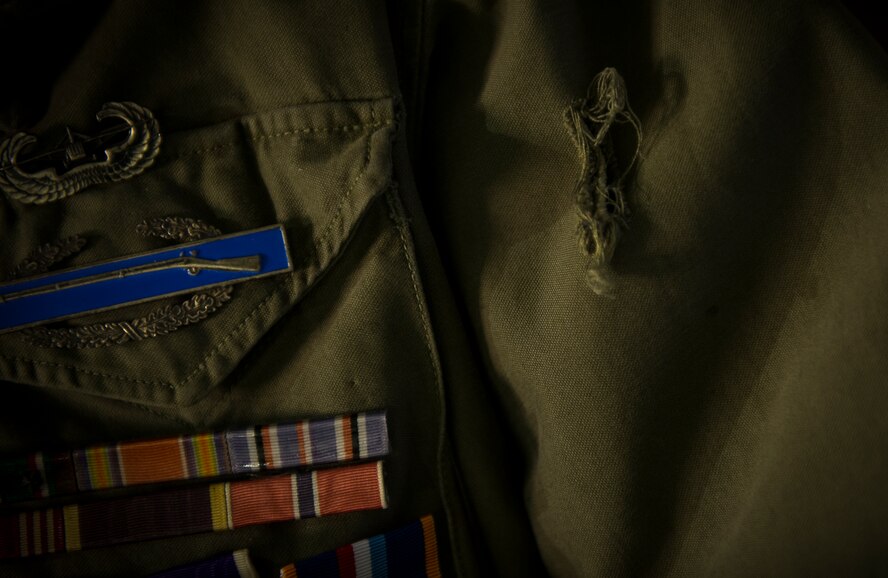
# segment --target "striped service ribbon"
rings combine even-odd
[[[196,563],[181,566],[152,575],[148,578],[258,578],[258,574],[252,565],[247,550],[239,550],[234,552]]]
[[[356,542],[282,568],[280,572],[280,578],[440,578],[437,543],[433,517],[427,516],[399,529]]]
[[[387,508],[381,461],[196,487],[181,488],[156,493],[19,513],[0,517],[0,558],[19,558],[49,553],[71,551],[160,538],[234,529],[247,526],[317,517],[362,510]]]
[[[230,430],[219,433],[209,433],[95,446],[63,453],[35,453],[25,457],[0,461],[0,504],[72,493],[170,481],[247,474],[306,466],[342,463],[386,456],[389,446],[385,411],[379,411]]]

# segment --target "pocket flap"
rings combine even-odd
[[[4,223],[0,262],[10,271],[40,244],[77,235],[88,240],[85,248],[64,263],[74,266],[160,248],[171,242],[138,234],[140,224],[176,216],[180,223],[201,223],[227,234],[281,223],[286,230],[294,272],[235,285],[228,293],[208,292],[203,300],[184,296],[118,309],[47,326],[56,335],[67,332],[68,338],[59,348],[46,341],[38,344],[21,331],[0,335],[0,379],[30,385],[65,389],[152,404],[191,404],[230,373],[273,324],[290,309],[336,259],[370,202],[389,185],[391,177],[391,141],[395,118],[392,99],[307,104],[239,118],[218,125],[163,135],[163,146],[154,167],[132,180],[97,186],[50,205],[22,205],[5,199],[0,202],[0,223]],[[151,335],[120,331],[121,325],[151,319]],[[162,110],[157,115],[163,129]]]

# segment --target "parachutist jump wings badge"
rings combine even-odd
[[[37,143],[37,137],[24,133],[18,133],[0,143],[0,189],[12,199],[24,203],[43,204],[68,197],[91,185],[128,179],[141,173],[153,163],[159,152],[162,139],[157,121],[148,109],[132,102],[112,103],[104,105],[95,117],[100,121],[116,119],[124,123],[95,136],[82,135],[67,129],[67,142],[54,150],[23,159],[18,157],[28,148]]]

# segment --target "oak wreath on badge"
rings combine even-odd
[[[138,228],[143,235],[192,241],[166,249],[14,280],[0,285],[0,333],[185,293],[198,289],[206,289],[178,305],[165,306],[133,321],[109,322],[73,328],[32,329],[23,333],[35,345],[74,348],[98,347],[164,335],[205,318],[230,300],[232,292],[230,285],[291,271],[292,267],[282,226],[277,226],[219,237],[218,230],[198,220],[178,218],[156,218],[141,222]],[[30,263],[48,264],[56,260],[45,255],[67,256],[81,243],[78,237],[54,244],[44,245],[30,262],[20,265],[17,270],[36,269]]]

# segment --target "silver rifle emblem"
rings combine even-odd
[[[67,349],[77,349],[106,347],[165,335],[187,326],[200,322],[221,308],[232,299],[233,287],[229,285],[216,287],[195,294],[181,302],[160,307],[142,317],[133,319],[73,326],[27,328],[20,332],[34,346]],[[197,219],[177,217],[161,217],[144,220],[136,229],[143,236],[183,242],[212,238],[222,234],[217,228]],[[39,247],[13,271],[10,277],[14,279],[49,271],[54,265],[81,251],[87,242],[82,237],[76,236]]]

